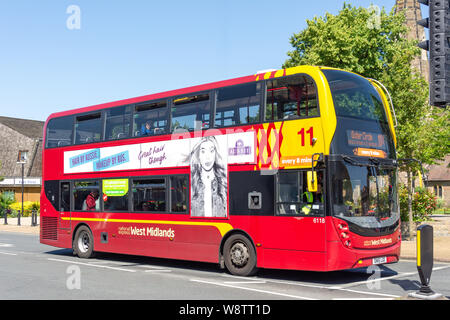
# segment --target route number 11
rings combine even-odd
[[[313,131],[313,127],[310,127],[306,132],[307,135],[309,135],[309,141],[308,141],[310,146],[313,146],[313,138],[314,136]],[[305,145],[305,128],[302,128],[298,133],[301,137],[301,146],[304,147]]]

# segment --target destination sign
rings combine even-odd
[[[347,141],[348,145],[354,147],[371,148],[381,150],[386,150],[387,148],[385,136],[382,134],[378,134],[374,133],[355,130],[347,130]]]

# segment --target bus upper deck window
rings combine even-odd
[[[215,127],[221,127],[254,123],[259,123],[261,98],[261,83],[250,83],[236,86],[222,88],[217,91],[217,97],[215,123]]]
[[[167,133],[167,117],[168,119],[167,105],[166,101],[160,101],[156,102],[147,102],[136,105],[133,123],[133,136],[151,136],[156,135],[163,134]]]
[[[287,77],[279,78],[268,81],[267,85],[266,108],[266,120],[270,121],[275,120],[280,120],[293,119],[301,117],[311,117],[319,115],[318,108],[317,89],[311,77],[304,75],[296,75]]]
[[[67,117],[55,118],[50,120],[47,127],[46,142],[46,148],[61,147],[71,145],[73,142],[73,131],[74,119],[72,115]]]
[[[80,116],[76,118],[75,131],[75,144],[81,144],[97,142],[101,140],[102,136],[102,127],[103,129],[101,113],[89,114],[91,115]]]
[[[122,106],[124,107],[119,107],[108,109],[106,112],[106,121],[105,136],[105,140],[114,140],[127,138],[130,134],[131,106]]]
[[[173,106],[171,111],[172,115],[172,132],[189,131],[207,129],[210,127],[210,103],[209,94],[200,94],[191,96],[176,98],[173,103]]]

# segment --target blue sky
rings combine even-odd
[[[327,12],[337,13],[345,1],[337,0],[306,1],[302,0],[200,0],[182,1],[166,0],[162,1],[144,0],[0,0],[0,116],[5,116],[39,120],[44,120],[54,112],[149,94],[199,84],[253,74],[260,70],[280,67],[287,57],[286,53],[291,49],[289,39],[292,34],[305,28],[307,19],[323,15]],[[368,7],[372,4],[391,10],[396,0],[347,0],[354,5]],[[69,30],[66,23],[72,15],[66,12],[70,5],[77,5],[80,10],[80,29]]]

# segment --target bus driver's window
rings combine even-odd
[[[284,171],[279,171],[277,179],[277,215],[318,215],[323,213],[323,172],[318,172],[318,188],[317,192],[309,192],[307,185],[307,171],[297,171],[288,170]]]
[[[323,187],[323,172],[317,172],[317,192],[312,192],[308,190],[307,181],[307,173],[304,171],[303,188],[306,191],[302,195],[303,206],[302,209],[302,213],[306,215],[319,213],[323,211],[324,198]]]

